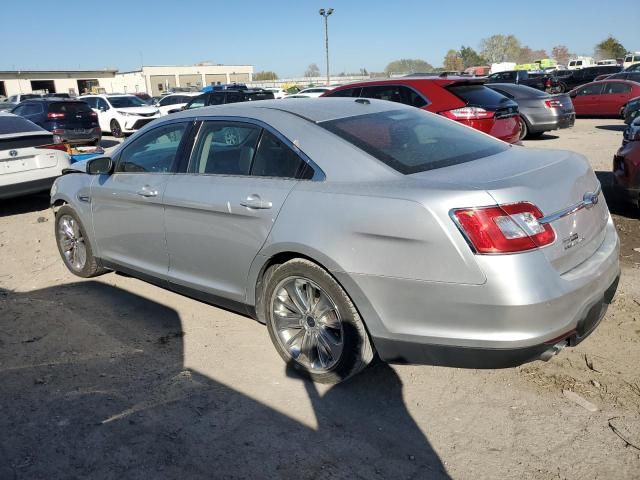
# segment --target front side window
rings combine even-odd
[[[261,131],[260,127],[241,123],[217,121],[209,121],[203,123],[198,134],[198,139],[189,167],[189,173],[228,175],[249,175],[253,158]]]
[[[84,98],[80,98],[80,100],[86,102],[89,106],[91,108],[97,108],[97,98],[95,97],[86,97]]]
[[[601,93],[603,85],[601,84],[594,84],[590,85],[584,86],[580,88],[577,94],[577,96],[595,95],[599,95]]]
[[[460,164],[503,152],[510,147],[504,143],[456,123],[418,109],[395,110],[338,119],[319,123],[324,128],[352,144],[400,173],[409,174]]]
[[[344,89],[331,92],[331,93],[327,94],[328,97],[358,97],[362,89],[360,88],[347,88],[349,89]]]
[[[106,111],[110,109],[109,105],[105,99],[98,97],[96,100],[97,107],[99,110]]]
[[[397,85],[383,85],[379,86],[363,87],[361,97],[378,99],[401,103],[419,108],[424,107],[427,103],[421,96],[409,88]]]
[[[259,143],[252,166],[250,174],[256,176],[290,178],[299,178],[310,179],[313,175],[313,171],[301,157],[269,131],[264,130]]]
[[[140,136],[124,149],[118,160],[116,172],[125,173],[164,173],[171,172],[183,136],[186,130],[187,123],[175,123],[156,128]]]
[[[186,109],[193,109],[203,107],[205,106],[206,96],[207,95],[201,95],[196,97],[187,105]]]

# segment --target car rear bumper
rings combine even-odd
[[[44,178],[6,185],[0,185],[0,199],[4,199],[18,197],[32,194],[49,190],[54,182],[59,177],[55,176],[54,177]]]
[[[576,344],[590,334],[606,312],[606,306],[614,295],[620,270],[618,261],[619,243],[613,222],[609,220],[604,241],[591,257],[570,271],[560,275],[549,264],[547,270],[533,274],[527,273],[546,260],[541,251],[510,259],[518,274],[510,273],[506,289],[504,279],[488,279],[484,285],[472,285],[430,282],[366,275],[334,273],[350,294],[367,324],[377,352],[383,360],[394,362],[431,364],[475,368],[500,368],[512,366],[536,359],[558,343]],[[530,288],[537,282],[544,283],[538,288]]]
[[[529,120],[531,127],[531,132],[541,132],[572,127],[575,123],[575,113],[574,112],[558,115],[544,115],[534,116],[527,118]]]
[[[94,129],[88,129],[80,131],[77,129],[67,129],[63,131],[63,133],[57,135],[61,138],[63,143],[71,143],[69,144],[84,143],[99,142],[102,136],[100,128],[99,127]]]

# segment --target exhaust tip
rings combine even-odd
[[[545,351],[539,356],[539,360],[547,362],[548,361],[562,351],[567,345],[567,339],[557,343]]]

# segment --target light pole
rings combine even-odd
[[[328,10],[322,9],[319,10],[319,14],[324,17],[325,29],[325,39],[326,61],[326,81],[327,87],[330,83],[330,77],[329,58],[329,54],[328,31],[328,17],[332,14],[334,10],[333,8],[326,9]]]

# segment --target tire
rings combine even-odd
[[[346,293],[330,274],[318,265],[306,259],[293,259],[283,264],[269,268],[263,277],[261,299],[258,303],[259,315],[265,320],[270,337],[276,349],[285,362],[296,371],[318,383],[334,384],[345,380],[363,370],[374,358],[373,347],[363,322],[353,303]]]
[[[86,231],[79,219],[75,211],[68,205],[64,205],[56,212],[55,219],[55,232],[56,241],[59,252],[66,267],[74,274],[80,277],[87,278],[98,276],[106,272],[99,260],[94,256],[92,247],[86,235]]]
[[[116,138],[121,138],[124,136],[122,132],[121,126],[117,120],[113,119],[110,123],[110,131],[112,136]]]
[[[520,135],[519,140],[524,140],[529,134],[529,130],[528,125],[524,117],[520,116],[519,118],[520,128]]]

